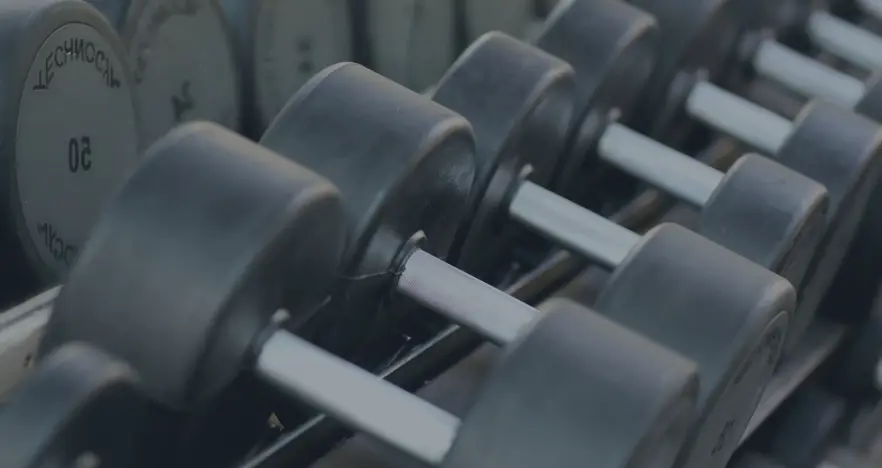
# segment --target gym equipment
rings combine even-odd
[[[834,14],[826,9],[830,1],[816,1],[790,0],[778,2],[769,2],[761,0],[735,0],[739,2],[740,13],[753,29],[767,27],[775,29],[785,43],[811,44],[814,48],[869,71],[873,71],[882,68],[882,38],[877,35]]]
[[[60,348],[45,358],[31,375],[21,383],[12,397],[0,409],[0,450],[3,468],[38,468],[50,466],[87,467],[99,466],[118,467],[151,466],[145,461],[140,430],[144,429],[148,417],[145,403],[137,388],[138,382],[133,369],[94,348],[77,342]]]
[[[716,3],[717,7],[706,11],[695,5],[687,8],[697,14],[682,31],[668,34],[672,49],[667,56],[660,56],[661,64],[651,81],[661,82],[665,77],[674,81],[669,86],[671,90],[655,124],[650,126],[663,135],[673,122],[688,121],[690,117],[762,150],[786,166],[822,184],[828,190],[830,201],[827,229],[818,254],[813,258],[803,282],[797,289],[801,292],[798,308],[791,323],[787,349],[792,350],[817,310],[825,293],[833,282],[851,243],[858,234],[858,228],[868,209],[870,197],[882,174],[882,130],[876,123],[837,106],[822,102],[815,102],[805,107],[796,121],[791,122],[763,108],[707,82],[706,78],[725,68],[714,61],[709,62],[717,71],[704,72],[693,48],[702,48],[702,54],[734,44],[726,33],[719,38],[704,33],[731,21],[730,4]],[[677,2],[647,2],[638,2],[670,19],[668,28],[675,27],[673,12],[667,10]],[[679,36],[692,31],[698,31],[689,36]],[[677,63],[677,56],[683,56],[682,63]],[[657,84],[649,89],[656,89],[662,85]],[[669,72],[672,67],[681,71]],[[663,35],[661,43],[667,44]],[[682,130],[673,133],[689,133]]]
[[[331,64],[352,59],[352,30],[349,0],[309,0],[287,1],[261,0],[219,0],[233,31],[242,78],[243,130],[248,135],[257,136],[280,110],[290,95],[318,71]]]
[[[161,0],[88,0],[114,24],[124,42],[133,71],[133,88],[138,106],[142,143],[144,147],[183,121],[196,120],[214,121],[234,130],[238,130],[241,118],[240,85],[231,36],[217,0],[192,0],[185,2],[172,2]]]
[[[572,64],[577,72],[577,122],[571,135],[562,173],[584,175],[581,179],[573,176],[570,184],[585,183],[595,174],[602,174],[601,161],[610,164],[702,210],[695,230],[709,239],[781,275],[795,285],[800,285],[825,230],[827,210],[826,190],[819,184],[777,163],[756,155],[747,155],[739,159],[725,174],[677,151],[640,134],[617,122],[617,103],[611,99],[622,91],[606,92],[611,88],[625,88],[631,93],[624,100],[627,109],[649,73],[630,75],[637,61],[648,62],[646,69],[651,68],[652,45],[656,36],[655,24],[651,18],[623,2],[582,2],[568,2],[557,8],[547,21],[537,40],[539,46]],[[475,126],[481,119],[464,114]],[[791,322],[803,320],[791,315]]]
[[[3,99],[5,115],[9,116],[0,139],[8,144],[3,145],[3,173],[7,175],[3,193],[4,221],[0,242],[4,245],[2,280],[9,293],[20,295],[61,279],[74,260],[102,206],[138,159],[138,128],[130,75],[123,47],[105,18],[88,3],[68,0],[11,0],[0,6],[4,29],[2,48],[7,51],[0,60],[0,69],[5,70]]]
[[[447,466],[534,466],[553,457],[565,464],[589,463],[593,466],[670,466],[693,418],[697,383],[695,364],[573,303],[563,303],[542,314],[434,259],[420,250],[404,251],[397,287],[405,293],[442,285],[446,296],[431,296],[443,314],[465,322],[507,347],[507,355],[463,421],[279,328],[281,307],[295,324],[316,311],[332,287],[348,224],[339,192],[324,179],[213,124],[187,124],[152,146],[143,164],[110,205],[55,304],[42,348],[44,352],[71,340],[92,342],[128,360],[141,376],[146,394],[162,404],[186,412],[213,406],[241,370],[252,368],[257,377],[422,461]],[[298,95],[305,98],[323,82],[313,80]],[[408,112],[417,126],[428,120],[411,107]],[[431,118],[442,110],[418,98]],[[174,235],[156,236],[144,227],[152,226]],[[428,277],[433,284],[421,283],[420,272],[439,273]],[[446,115],[442,123],[466,128]]]
[[[575,252],[616,270],[597,311],[697,361],[702,372],[699,433],[714,440],[725,439],[724,448],[707,455],[722,464],[737,443],[737,434],[745,424],[778,358],[789,311],[793,310],[793,289],[786,280],[680,226],[661,225],[644,236],[640,236],[529,181],[516,181],[506,192],[510,194],[496,210]],[[354,229],[342,267],[344,278],[421,275],[420,287],[405,292],[412,298],[435,306],[438,300],[466,300],[462,287],[451,293],[440,280],[443,263],[435,261],[437,269],[424,268],[409,272],[396,261],[416,231],[425,234],[424,250],[444,258],[456,236],[454,222],[469,204],[464,193],[445,188],[471,165],[471,147],[446,113],[434,109],[430,129],[420,130],[421,121],[408,110],[424,109],[425,99],[355,64],[341,64],[325,70],[295,95],[261,140],[261,144],[329,178],[343,193]],[[384,309],[366,313],[363,300],[340,304],[346,330],[367,330],[371,319],[386,326]],[[388,288],[378,281],[370,297],[389,297]],[[460,229],[480,229],[467,221]],[[461,200],[454,210],[451,206],[456,193]],[[395,222],[395,228],[378,228]],[[412,225],[398,227],[406,219]],[[690,330],[702,330],[700,338]],[[352,342],[354,336],[337,341]],[[704,457],[693,454],[700,464]]]
[[[358,19],[362,21],[370,56],[367,60],[373,70],[415,91],[422,91],[436,82],[456,56],[454,19],[455,15],[454,0],[369,0],[352,5]]]

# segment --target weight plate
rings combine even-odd
[[[658,140],[676,143],[692,132],[693,124],[685,113],[686,86],[692,76],[699,72],[706,72],[708,80],[715,81],[721,78],[730,67],[740,40],[743,26],[739,23],[738,2],[734,0],[630,0],[631,4],[656,17],[660,32],[658,43],[658,59],[655,70],[637,106],[634,123],[635,127],[653,136]]]
[[[120,58],[124,56],[123,48],[105,19],[87,3],[63,0],[14,0],[5,4],[1,28],[8,32],[3,37],[3,49],[10,52],[0,57],[0,68],[5,72],[3,141],[15,143],[3,146],[5,183],[6,231],[17,235],[17,239],[6,243],[5,263],[16,269],[15,276],[32,275],[47,283],[63,277],[76,258],[102,207],[137,161],[138,155],[137,121],[128,68]],[[11,245],[21,245],[26,259],[21,259],[21,250]]]
[[[235,31],[243,65],[245,83],[244,102],[254,107],[248,110],[245,124],[247,133],[257,136],[281,109],[290,96],[316,73],[329,65],[352,59],[352,22],[347,0],[220,0]]]
[[[344,63],[329,67],[317,75],[292,98],[270,126],[261,140],[266,147],[326,177],[341,190],[345,202],[349,233],[340,273],[346,280],[335,298],[335,323],[330,324],[329,346],[346,346],[333,351],[345,355],[357,355],[376,334],[388,334],[404,313],[388,300],[397,272],[419,233],[425,238],[419,247],[442,260],[446,258],[471,202],[469,197],[475,175],[474,140],[470,125],[463,117],[359,65]]]
[[[655,51],[658,38],[656,24],[650,16],[622,2],[609,0],[591,1],[566,0],[559,3],[550,15],[536,39],[537,46],[569,63],[577,73],[576,89],[575,120],[564,157],[551,186],[568,195],[596,190],[596,184],[608,174],[603,167],[597,165],[596,146],[609,119],[607,115],[614,108],[624,119],[629,115],[648,79],[655,63]]]
[[[827,188],[830,201],[827,232],[802,284],[798,287],[802,293],[796,315],[798,320],[791,324],[792,333],[801,333],[809,324],[837,274],[847,277],[859,276],[863,272],[842,270],[841,266],[848,250],[858,232],[866,213],[875,212],[878,208],[869,204],[873,190],[878,186],[882,172],[882,130],[879,125],[842,107],[816,100],[805,107],[794,123],[794,131],[782,147],[777,158],[781,163],[819,182]],[[851,311],[841,311],[836,307],[823,311],[835,319],[843,318]],[[789,348],[796,344],[790,341]]]
[[[543,305],[544,315],[521,338],[506,349],[505,355],[485,379],[485,384],[461,423],[457,437],[442,466],[446,468],[485,466],[534,468],[548,465],[551,459],[555,466],[589,466],[598,468],[639,467],[666,468],[672,466],[694,419],[694,405],[698,387],[694,363],[570,301],[557,299]]]
[[[144,162],[109,205],[54,306],[41,347],[41,355],[71,340],[91,342],[126,360],[141,374],[148,395],[174,409],[187,409],[213,399],[235,379],[241,366],[250,356],[255,339],[269,324],[271,315],[281,307],[287,309],[297,324],[323,300],[335,273],[342,237],[339,198],[334,188],[324,180],[213,124],[195,123],[179,127],[149,147]]]
[[[145,146],[161,136],[181,122],[193,120],[210,120],[237,131],[240,122],[239,69],[234,61],[233,42],[217,0],[135,0],[110,2],[99,0],[90,0],[115,24],[126,47],[133,70],[134,90],[138,105],[142,142]]]
[[[43,468],[69,466],[98,466],[121,467],[136,466],[143,456],[140,433],[146,426],[146,406],[136,388],[137,380],[133,371],[126,365],[93,348],[77,343],[62,348],[46,358],[32,375],[26,378],[0,412],[0,450],[5,468]]]
[[[827,230],[828,200],[826,191],[822,185],[774,161],[755,154],[750,154],[741,158],[731,167],[702,211],[696,231],[711,240],[780,275],[796,286],[802,285],[810,264]],[[796,336],[802,328],[791,325],[806,320],[791,313],[787,340],[796,342],[800,337]],[[798,297],[802,297],[802,291],[798,291]]]
[[[661,224],[645,235],[641,243],[614,272],[596,302],[596,309],[613,320],[642,334],[696,362],[700,371],[699,415],[686,444],[678,459],[678,466],[693,468],[723,468],[735,450],[779,359],[787,326],[787,315],[795,307],[795,292],[786,280],[686,229],[672,224]]]
[[[455,58],[454,19],[454,9],[453,0],[368,0],[367,5],[367,28],[371,53],[372,68],[379,73],[416,91],[421,91],[428,88],[437,82]]]
[[[438,84],[433,97],[436,102],[460,114],[472,124],[476,139],[476,178],[472,191],[472,206],[465,218],[469,220],[458,234],[449,259],[463,270],[480,278],[486,278],[510,252],[518,226],[506,219],[508,202],[512,191],[520,184],[525,165],[532,166],[531,180],[541,185],[547,183],[557,164],[571,122],[574,75],[572,70],[566,63],[523,42],[501,33],[487,33],[470,46],[451,67]]]

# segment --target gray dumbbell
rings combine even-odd
[[[694,363],[571,302],[559,303],[541,313],[417,249],[399,251],[402,269],[392,280],[397,290],[474,329],[506,348],[506,358],[500,361],[463,421],[278,327],[280,315],[289,317],[285,327],[306,333],[305,322],[317,314],[332,320],[342,318],[324,299],[332,291],[350,228],[339,192],[327,180],[213,124],[190,124],[170,133],[151,148],[143,164],[109,206],[87,248],[54,305],[41,354],[72,341],[88,341],[126,360],[140,374],[146,394],[159,404],[187,415],[186,423],[166,433],[173,439],[182,432],[223,434],[224,427],[241,421],[211,418],[230,409],[230,397],[239,393],[241,404],[256,410],[261,406],[254,389],[247,393],[235,384],[244,367],[256,377],[430,465],[479,467],[489,465],[534,467],[553,456],[567,465],[585,463],[595,466],[670,466],[693,418],[697,382]],[[395,223],[381,225],[387,239]],[[366,314],[378,305],[361,302]],[[414,123],[421,118],[410,110]]]

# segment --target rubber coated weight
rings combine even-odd
[[[172,131],[149,148],[143,164],[106,210],[77,266],[79,272],[71,277],[57,299],[40,349],[42,355],[72,339],[94,343],[126,359],[142,378],[147,396],[166,407],[187,412],[201,407],[197,418],[181,430],[190,435],[214,431],[221,433],[233,424],[253,438],[266,424],[270,409],[239,379],[240,369],[253,359],[253,347],[276,310],[284,308],[292,318],[290,326],[296,329],[318,308],[332,282],[343,241],[342,209],[336,190],[321,178],[295,167],[251,143],[210,123],[193,123]],[[185,450],[190,450],[188,439],[170,430],[162,432]],[[214,418],[211,401],[226,401],[221,418]],[[241,441],[233,438],[222,449],[212,445],[211,452],[230,450]],[[251,427],[239,413],[253,418]]]
[[[777,158],[782,164],[819,182],[827,188],[830,199],[827,232],[803,282],[799,287],[800,295],[798,309],[791,324],[791,333],[800,334],[807,328],[838,273],[846,276],[859,275],[861,272],[841,270],[843,261],[856,236],[861,235],[858,231],[866,214],[876,209],[875,205],[868,205],[872,194],[882,175],[882,127],[839,106],[817,101],[805,107],[794,123],[793,132],[781,148]],[[842,312],[825,309],[822,313],[835,317]],[[830,132],[830,128],[836,128],[838,132]]]
[[[35,372],[25,379],[0,411],[0,450],[5,468],[47,468],[77,466],[97,466],[121,467],[142,466],[143,449],[140,431],[146,423],[145,402],[138,392],[136,374],[126,365],[93,348],[80,344],[70,344],[56,351],[42,361]]]
[[[576,194],[603,177],[604,173],[593,174],[592,167],[585,167],[584,159],[595,146],[608,118],[607,113],[615,107],[624,119],[628,119],[654,67],[657,36],[656,24],[651,17],[624,3],[615,0],[586,1],[582,0],[567,0],[557,3],[534,42],[540,48],[568,62],[578,74],[576,92],[575,121],[560,168],[552,185],[563,193]]]
[[[659,138],[663,136],[670,141],[690,132],[689,122],[684,113],[685,92],[695,73],[706,73],[711,81],[719,79],[728,72],[741,38],[742,28],[736,0],[630,0],[631,4],[654,16],[659,25],[658,58],[654,72],[641,98],[634,121],[635,127]]]
[[[217,0],[189,0],[183,1],[157,0],[88,0],[106,15],[116,27],[126,47],[133,70],[134,91],[138,106],[142,142],[145,146],[159,137],[181,122],[193,120],[210,120],[237,131],[240,123],[240,85],[237,65],[234,60],[233,41]]]
[[[573,179],[572,185],[587,185],[610,164],[670,191],[682,197],[684,185],[697,185],[690,201],[703,207],[698,232],[713,241],[799,284],[826,228],[826,195],[822,186],[776,163],[755,155],[745,156],[725,174],[698,164],[684,155],[644,138],[617,124],[598,124],[603,118],[591,118],[617,108],[615,97],[623,89],[630,90],[629,94],[637,95],[651,68],[655,26],[649,16],[623,2],[565,2],[555,9],[538,41],[539,45],[573,63],[578,76],[577,85],[577,124],[571,140],[573,150],[566,154],[573,160],[562,163],[566,168],[579,167],[580,171],[563,170]],[[633,102],[633,97],[622,96],[626,110]],[[659,165],[675,167],[670,172],[660,171]],[[641,70],[641,62],[651,64]]]
[[[794,294],[787,282],[741,257],[732,255],[712,243],[677,226],[664,224],[648,232],[641,242],[615,271],[596,301],[597,310],[617,322],[679,352],[698,363],[700,372],[699,416],[692,430],[692,437],[678,457],[679,467],[724,467],[734,451],[776,364],[784,343],[788,312],[793,310]]]
[[[361,340],[372,338],[370,330],[387,330],[397,307],[383,301],[404,254],[417,240],[410,237],[422,232],[419,248],[441,259],[446,258],[470,203],[470,193],[474,178],[474,138],[466,119],[418,95],[356,64],[340,64],[323,70],[300,92],[293,97],[272,123],[260,141],[262,145],[328,178],[340,189],[346,202],[350,238],[341,265],[342,277],[351,279],[335,297],[342,321],[331,341],[358,347]]]
[[[364,20],[371,56],[371,68],[386,77],[416,91],[421,91],[435,84],[455,57],[454,12],[454,0],[369,0],[364,3]]]
[[[505,219],[511,190],[525,177],[538,184],[545,185],[556,167],[571,122],[574,78],[572,69],[564,62],[502,33],[488,33],[477,40],[458,58],[438,84],[433,96],[434,101],[460,114],[472,124],[476,140],[476,178],[472,191],[473,206],[465,217],[470,220],[458,234],[449,259],[463,270],[484,279],[511,248],[518,226]]]
[[[553,462],[556,466],[671,467],[692,422],[697,381],[684,386],[684,376],[691,372],[689,367],[671,366],[667,351],[650,341],[620,327],[570,301],[555,299],[541,306],[546,313],[491,372],[477,398],[465,416],[456,441],[442,466],[452,468],[484,466],[505,467],[534,467]],[[620,369],[630,369],[636,361],[642,362],[641,380],[623,394],[619,385],[608,385],[621,379]],[[592,395],[587,401],[580,389],[590,388]],[[566,343],[567,354],[561,354],[560,342]],[[661,368],[672,374],[662,376]],[[626,354],[611,353],[612,348]]]
[[[763,439],[764,451],[771,458],[788,468],[815,468],[823,461],[828,448],[840,434],[846,414],[846,402],[818,388],[809,387],[800,389],[775,416],[775,421],[770,421],[768,437]]]
[[[0,6],[0,27],[3,31],[2,48],[7,51],[0,59],[4,89],[1,101],[5,102],[3,132],[2,171],[7,174],[2,191],[4,209],[2,243],[5,247],[3,281],[5,285],[21,285],[26,289],[61,279],[74,261],[102,206],[136,163],[138,156],[138,129],[129,69],[123,58],[125,54],[117,36],[99,12],[84,2],[64,0],[11,0]]]
[[[257,136],[276,115],[291,95],[316,73],[329,65],[352,58],[352,28],[348,0],[308,0],[286,1],[264,0],[219,0],[233,29],[243,77],[244,128],[247,134]]]
[[[122,243],[164,257],[179,256],[176,267],[195,275],[217,276],[218,270],[240,294],[228,293],[214,302],[222,307],[235,307],[238,317],[228,317],[204,333],[225,344],[226,352],[213,355],[227,360],[227,366],[215,361],[192,362],[197,369],[183,398],[159,398],[166,403],[177,401],[186,412],[202,414],[205,408],[228,408],[216,399],[222,392],[209,392],[219,373],[239,373],[250,370],[264,383],[269,383],[341,421],[349,423],[431,465],[458,466],[469,461],[468,447],[491,435],[484,433],[489,418],[500,417],[499,423],[522,423],[535,404],[553,398],[553,405],[541,403],[535,417],[547,422],[533,430],[556,433],[565,428],[577,442],[561,445],[546,439],[524,440],[517,431],[498,432],[510,441],[492,440],[500,449],[524,442],[532,445],[521,449],[538,459],[593,460],[598,467],[641,466],[669,467],[693,417],[697,380],[695,364],[574,304],[533,314],[531,323],[521,327],[498,374],[503,381],[474,404],[483,411],[473,420],[461,420],[326,352],[283,330],[273,330],[267,312],[284,305],[282,293],[290,280],[308,276],[316,266],[315,242],[342,238],[326,219],[332,215],[343,226],[340,205],[313,206],[315,198],[330,199],[325,185],[308,171],[209,124],[190,124],[156,142],[149,160],[124,186],[119,201],[110,208],[64,290],[67,298],[55,301],[55,315],[102,321],[100,326],[61,330],[69,340],[103,327],[93,338],[148,369],[169,358],[158,343],[193,310],[193,297],[180,293],[179,277],[167,273],[169,260],[133,265],[116,259]],[[188,233],[214,217],[236,224],[244,212],[259,212],[263,224],[245,223],[246,233],[263,232],[269,224],[277,236],[262,236],[266,248],[228,249],[234,237],[244,244],[257,243],[260,236],[222,235],[222,253],[204,251],[205,237]],[[186,187],[173,179],[170,194],[156,195],[153,190],[172,173],[210,173],[188,184],[202,209],[171,223],[175,234],[160,237],[131,225],[169,225],[169,214],[185,210],[174,208]],[[103,287],[103,275],[127,278],[129,289],[111,305],[119,314],[98,316],[89,309],[89,301],[75,300]],[[145,301],[179,313],[172,327],[157,326],[173,313],[163,312],[107,334],[108,323],[126,323],[128,313],[141,315]],[[320,272],[289,291],[310,304],[327,290],[331,282]],[[495,466],[534,467],[535,458],[525,457],[512,465],[508,450],[482,451],[479,461]],[[504,383],[540,371],[551,387],[514,388]],[[284,233],[306,231],[317,238],[301,238],[288,249],[271,248]],[[205,270],[205,261],[213,255],[239,259],[237,265],[217,265]],[[210,204],[199,193],[233,193],[242,197]],[[144,383],[154,398],[170,387],[167,380]],[[250,198],[237,190],[263,179],[263,188]],[[506,401],[521,412],[501,415],[492,407]],[[322,212],[323,223],[299,216],[306,208]],[[603,443],[585,444],[583,434],[604,434]],[[251,344],[252,361],[241,360],[241,344]],[[418,268],[409,259],[399,281],[408,282],[411,267]],[[336,256],[324,248],[325,265],[335,265]],[[198,297],[216,297],[218,291],[195,290]],[[265,268],[269,262],[284,263],[289,269]],[[123,205],[130,210],[123,219],[116,210]],[[233,321],[239,322],[233,331],[222,328]],[[300,174],[300,180],[283,176],[279,173]],[[293,218],[303,227],[284,224]],[[106,259],[99,269],[94,259]],[[301,195],[291,200],[292,189]],[[293,251],[296,245],[309,252]],[[262,321],[267,329],[252,324]]]

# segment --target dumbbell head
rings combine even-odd
[[[3,28],[2,47],[8,51],[0,60],[4,83],[8,83],[1,98],[4,105],[3,140],[2,169],[7,176],[2,190],[4,262],[4,283],[11,286],[25,281],[30,289],[34,282],[58,281],[72,264],[103,204],[134,164],[138,155],[137,123],[130,76],[123,48],[110,26],[97,10],[83,2],[64,0],[11,0],[0,7]]]
[[[345,281],[334,308],[339,310],[345,325],[337,329],[342,335],[336,341],[355,344],[358,338],[368,338],[367,330],[374,326],[379,330],[387,329],[393,312],[382,307],[409,252],[417,247],[443,259],[447,257],[471,201],[469,197],[475,174],[474,141],[470,125],[461,116],[358,65],[341,63],[318,74],[293,97],[273,122],[260,141],[262,145],[326,177],[339,188],[345,201],[349,237],[341,267]]]
[[[91,347],[80,344],[70,344],[55,351],[41,362],[35,372],[24,381],[0,410],[0,450],[3,454],[3,465],[12,468],[40,468],[50,466],[95,466],[89,462],[98,462],[102,466],[135,466],[143,454],[138,445],[141,441],[139,431],[145,427],[147,416],[145,402],[138,390],[135,372],[128,366]]]
[[[568,62],[576,72],[576,100],[574,112],[575,120],[565,153],[552,185],[564,193],[574,193],[584,186],[601,179],[603,175],[591,161],[585,161],[584,157],[590,154],[605,126],[608,112],[614,108],[626,118],[630,115],[651,73],[655,58],[657,29],[653,18],[622,2],[604,0],[600,1],[566,0],[558,3],[546,21],[535,42],[538,47]]]
[[[728,72],[742,34],[742,26],[739,21],[737,0],[630,0],[631,4],[656,18],[660,31],[658,43],[658,58],[654,72],[645,90],[635,115],[634,124],[638,129],[658,137],[663,136],[674,139],[687,135],[691,130],[689,120],[685,118],[683,106],[690,83],[697,72],[706,73],[711,80],[716,80]]]
[[[450,68],[434,90],[433,100],[465,117],[473,125],[476,141],[475,161],[476,165],[475,181],[472,191],[473,205],[466,217],[470,220],[458,235],[449,259],[461,268],[479,277],[485,277],[511,247],[514,224],[504,220],[506,206],[512,190],[524,177],[541,185],[548,182],[557,166],[572,118],[573,71],[566,63],[502,33],[487,33],[471,45]]]
[[[791,285],[781,278],[695,234],[675,225],[663,224],[646,234],[617,268],[596,302],[597,309],[615,321],[642,333],[696,361],[701,373],[698,416],[691,438],[681,453],[678,462],[687,467],[723,467],[732,454],[758,402],[766,381],[771,375],[783,346],[788,314],[794,307],[794,295]]]
[[[322,302],[335,275],[344,234],[341,203],[335,188],[322,179],[306,171],[296,171],[267,151],[247,145],[249,158],[242,155],[244,140],[208,124],[191,124],[173,131],[148,150],[144,163],[110,205],[92,235],[94,249],[84,251],[78,262],[79,275],[70,279],[56,301],[57,312],[53,314],[41,347],[44,353],[67,341],[72,336],[118,351],[134,345],[141,351],[125,358],[139,371],[150,394],[171,408],[182,408],[215,396],[229,386],[252,353],[255,339],[267,326],[276,309],[285,308],[295,323],[306,321]],[[158,272],[168,283],[148,301],[143,301],[137,309],[121,303],[132,298],[130,288],[142,278],[124,274],[124,265],[140,265],[146,270]],[[212,180],[219,176],[239,172],[243,177],[220,185]],[[181,251],[179,237],[193,239],[199,247]],[[131,313],[126,320],[118,320],[118,311],[124,309]],[[89,283],[79,286],[77,278],[88,278]],[[77,310],[78,316],[66,315],[64,310]],[[102,285],[94,278],[108,274]]]
[[[145,0],[87,0],[106,16],[116,28],[123,40],[133,67],[134,91],[137,100],[142,142],[147,145],[181,122],[197,119],[215,121],[229,128],[238,129],[241,115],[239,70],[235,61],[232,37],[217,0],[200,0],[174,3]]]
[[[181,294],[176,285],[182,279],[168,273],[168,264],[158,261],[148,263],[106,262],[98,269],[96,259],[118,254],[121,243],[175,260],[176,268],[194,275],[237,277],[241,280],[226,287],[250,286],[251,297],[230,298],[228,293],[214,303],[219,310],[233,303],[252,315],[200,323],[208,328],[201,342],[229,343],[224,369],[244,370],[253,364],[257,377],[431,464],[443,466],[474,466],[479,463],[527,468],[553,456],[569,464],[589,462],[593,466],[669,466],[692,422],[697,382],[694,363],[573,303],[553,305],[512,343],[467,416],[462,421],[305,342],[286,331],[272,331],[267,312],[286,304],[271,290],[309,274],[318,253],[280,251],[274,247],[281,236],[263,237],[264,249],[250,249],[252,258],[230,244],[258,241],[253,232],[305,231],[317,237],[295,243],[307,249],[334,236],[310,220],[294,214],[315,203],[303,195],[291,200],[291,190],[325,196],[327,184],[318,184],[307,171],[281,158],[264,158],[255,146],[220,130],[193,125],[160,139],[147,161],[120,192],[129,214],[120,217],[119,202],[109,209],[55,306],[47,337],[77,339],[84,335],[130,360],[136,369],[154,369],[172,357],[158,342],[168,342],[194,312],[192,294],[217,296],[219,284],[204,292],[190,281],[190,294]],[[174,390],[179,384],[153,372],[145,374],[144,386],[149,396],[193,415],[217,406],[223,392],[205,393],[218,362],[185,360],[193,364],[187,391]],[[129,279],[126,293],[110,304],[118,313],[98,316],[87,309],[95,304],[77,299],[107,286],[103,275]],[[216,232],[212,239],[220,251],[209,250],[198,226],[215,217],[238,227],[241,216],[230,215],[232,203],[237,211],[256,213],[264,223]],[[259,266],[263,257],[304,263],[299,271],[260,268],[260,272],[204,263],[213,254],[239,259],[241,264]],[[190,204],[190,215],[171,205],[180,204],[182,186],[168,178],[181,170],[209,174],[187,184],[198,201]],[[316,279],[304,280],[304,285],[293,285],[306,301],[327,288]],[[128,321],[128,314],[142,315],[145,303],[178,313],[160,312],[142,320]],[[249,185],[262,180],[260,192],[277,196],[248,196],[230,186]],[[207,203],[198,193],[232,193],[238,202],[225,198],[222,203]],[[56,316],[90,323],[77,329],[58,330]],[[164,237],[133,226],[160,224],[175,233]],[[243,363],[237,344],[249,343],[255,359]],[[316,209],[342,221],[338,206],[326,203]],[[173,195],[156,197],[153,187],[165,183]],[[302,180],[280,180],[301,170]],[[213,430],[190,422],[190,431]],[[240,156],[236,163],[226,161],[231,153]],[[586,435],[595,436],[599,442],[586,441]],[[287,224],[295,218],[303,227]],[[175,221],[164,214],[176,211]]]

